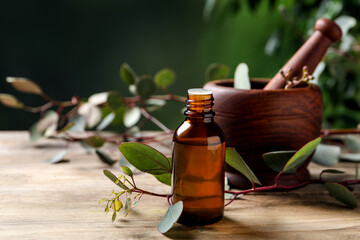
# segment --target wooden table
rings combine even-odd
[[[189,227],[178,224],[165,236],[157,232],[157,225],[167,210],[167,200],[148,196],[144,196],[141,202],[126,218],[121,217],[115,223],[111,223],[111,214],[103,215],[104,204],[97,204],[101,198],[106,197],[117,187],[103,175],[102,170],[109,167],[97,159],[96,155],[88,154],[77,142],[70,145],[66,156],[71,162],[56,164],[45,163],[47,159],[64,149],[66,143],[62,141],[45,139],[35,143],[30,143],[26,132],[0,132],[0,239],[165,239],[169,238],[178,239],[340,239],[360,239],[360,209],[351,210],[329,197],[323,186],[313,185],[289,192],[276,192],[247,195],[226,207],[224,219],[216,224],[199,227]],[[145,189],[161,193],[169,193],[171,188],[157,182],[153,177],[145,174],[137,174],[135,178],[138,185]],[[347,171],[345,178],[349,179],[354,178],[354,164],[341,163],[338,167]],[[170,137],[153,146],[170,155]],[[107,146],[105,150],[112,150],[112,157],[120,157],[116,146]],[[321,168],[313,164],[309,167],[314,174],[319,173]],[[120,174],[119,164],[116,164],[110,168],[114,173]],[[358,199],[360,196],[360,186],[354,186]]]

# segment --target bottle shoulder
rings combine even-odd
[[[220,144],[226,141],[223,133],[219,126],[215,122],[211,121],[212,122],[189,121],[185,120],[174,132],[173,141],[180,143],[196,145],[211,145]]]

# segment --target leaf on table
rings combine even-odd
[[[143,99],[147,99],[155,92],[156,88],[156,86],[154,80],[151,76],[145,75],[143,76],[142,76],[136,80],[136,86],[137,94]]]
[[[175,73],[173,70],[169,69],[163,69],[161,70],[155,74],[154,80],[156,85],[162,89],[165,89],[172,85],[175,81]]]
[[[161,221],[158,226],[158,231],[163,234],[167,232],[173,227],[180,217],[183,210],[183,203],[184,202],[180,201],[175,204],[170,206],[166,213],[164,217]]]
[[[297,151],[273,151],[275,152],[271,152],[265,153],[262,155],[262,157],[266,165],[271,169],[277,172],[281,172],[285,165],[289,160],[296,152]]]
[[[100,105],[106,103],[108,98],[109,92],[103,92],[99,93],[96,93],[92,95],[88,98],[88,102],[94,105]]]
[[[64,150],[58,153],[54,156],[46,161],[47,163],[56,164],[56,163],[69,162],[69,160],[65,160],[64,158],[65,154],[66,156],[67,150]]]
[[[224,195],[224,199],[227,200],[232,200],[234,198],[234,194],[230,193],[225,193]],[[237,195],[236,199],[240,199],[243,195],[244,194],[241,194]]]
[[[126,108],[125,112],[124,113],[124,118],[123,120],[124,126],[128,128],[133,126],[140,120],[141,116],[141,111],[139,107],[136,106],[131,108]]]
[[[338,174],[342,174],[346,172],[340,170],[334,169],[326,169],[321,171],[323,172],[320,174],[325,173]]]
[[[360,153],[344,153],[340,154],[340,159],[353,162],[360,162]]]
[[[129,190],[129,188],[121,182],[117,180],[119,179],[113,174],[113,173],[108,170],[104,169],[106,170],[103,171],[105,176],[109,178],[110,180],[121,188],[125,190]]]
[[[170,173],[164,173],[166,174],[157,175],[153,175],[158,181],[169,186],[171,186],[171,184],[172,174]]]
[[[315,139],[306,144],[299,150],[295,153],[291,159],[287,162],[282,171],[283,172],[287,173],[295,171],[297,168],[301,166],[314,151],[320,142],[321,140],[321,138],[319,137]]]
[[[18,91],[26,93],[39,95],[43,94],[43,92],[41,88],[34,82],[29,79],[20,77],[7,77],[6,80],[9,83]]]
[[[339,146],[324,144],[320,143],[317,147],[314,155],[312,158],[312,160],[313,162],[323,166],[332,166],[338,163],[341,151],[341,149]]]
[[[249,76],[249,70],[247,64],[243,63],[240,63],[237,67],[235,72],[234,81],[234,88],[237,89],[249,89],[251,88]]]
[[[103,130],[111,124],[115,118],[116,114],[113,112],[112,112],[107,115],[103,119],[96,128],[96,130],[101,131]]]
[[[120,76],[123,80],[126,83],[130,85],[130,84],[134,84],[137,77],[136,73],[134,71],[127,63],[123,63],[120,68]]]
[[[8,107],[20,109],[24,106],[22,102],[19,102],[17,98],[12,95],[4,93],[0,93],[0,102],[4,105]]]
[[[119,147],[121,152],[128,161],[131,164],[139,170],[145,172],[155,175],[159,175],[172,172],[171,164],[169,159],[161,153],[155,149],[147,145],[141,143],[131,142],[126,143],[122,143]]]
[[[86,138],[84,142],[89,146],[95,148],[99,148],[103,146],[106,140],[103,137],[99,136],[91,136],[87,138]]]
[[[360,137],[355,135],[347,134],[344,140],[344,142],[347,148],[353,152],[359,153],[360,151]]]
[[[344,186],[337,183],[325,183],[325,186],[328,191],[329,191],[330,195],[347,206],[351,208],[357,208],[358,204],[358,202],[356,198],[352,192],[351,192],[345,187]]]
[[[117,161],[115,160],[114,160],[104,152],[98,149],[96,149],[95,152],[100,159],[101,160],[105,163],[106,163],[111,166],[112,165]]]
[[[250,182],[259,184],[260,186],[261,184],[260,182],[250,168],[247,165],[240,155],[237,153],[235,149],[231,148],[226,148],[226,155],[225,159],[226,163],[244,175]]]
[[[222,64],[212,63],[214,64],[210,64],[206,69],[205,74],[205,81],[208,82],[214,80],[218,80],[227,78],[230,72],[229,66]]]

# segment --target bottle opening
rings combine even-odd
[[[208,89],[200,88],[191,88],[193,89],[188,89],[188,94],[191,95],[208,95],[212,94],[212,90]]]

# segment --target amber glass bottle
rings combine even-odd
[[[225,149],[225,141],[224,136],[220,128],[214,121],[214,112],[212,111],[213,101],[212,91],[204,89],[188,89],[187,111],[185,111],[186,119],[176,130],[173,137],[174,146],[173,151],[173,169],[172,186],[173,194],[172,199],[173,203],[183,201],[184,207],[183,212],[178,222],[187,225],[201,225],[213,223],[218,221],[223,217],[224,207],[224,171]]]

